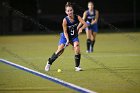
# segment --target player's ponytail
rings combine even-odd
[[[65,6],[65,10],[67,7],[72,7],[73,9],[72,3],[71,2],[67,2]]]

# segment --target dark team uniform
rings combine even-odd
[[[70,42],[74,42],[78,41],[79,43],[78,34],[77,27],[79,23],[78,16],[76,15],[74,15],[74,20],[75,21],[71,22],[67,15],[65,18],[67,22],[67,31]],[[65,44],[67,41],[65,37],[64,33],[60,33],[60,35],[59,46],[61,44]]]
[[[97,11],[93,10],[93,14],[90,13],[88,9],[87,11],[86,22],[87,24],[91,24],[92,20],[95,20],[96,12]],[[90,30],[91,30],[95,32],[98,32],[98,26],[96,22],[95,24],[91,25],[85,29],[87,30],[85,31]]]

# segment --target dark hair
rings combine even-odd
[[[73,8],[72,4],[70,3],[72,2],[67,2],[65,6],[65,10],[67,7],[72,7]]]
[[[88,4],[91,3],[94,5],[94,2],[93,1],[89,1]]]

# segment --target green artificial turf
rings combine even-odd
[[[57,48],[58,43],[59,39],[59,35],[36,35],[14,36],[0,36],[0,58],[7,60],[40,72],[44,73],[63,80],[77,85],[100,93],[140,93],[140,33],[112,33],[114,34],[109,33],[103,34],[99,33],[96,39],[96,43],[94,49],[94,53],[89,53],[91,54],[86,53],[86,37],[84,34],[79,37],[82,57],[81,60],[81,67],[85,70],[80,72],[74,72],[74,52],[71,46],[67,47],[65,51],[54,63],[51,68],[50,72],[45,72],[44,69],[48,58],[54,53]],[[55,83],[34,75],[7,65],[0,62],[0,93],[78,93],[75,91]],[[57,69],[61,69],[63,71],[58,74]]]

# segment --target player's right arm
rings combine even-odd
[[[86,10],[83,14],[83,20],[85,20],[87,15],[87,11]]]
[[[62,25],[65,38],[66,38],[67,42],[66,44],[70,43],[69,42],[69,39],[67,29],[67,22],[65,18],[64,17]]]

